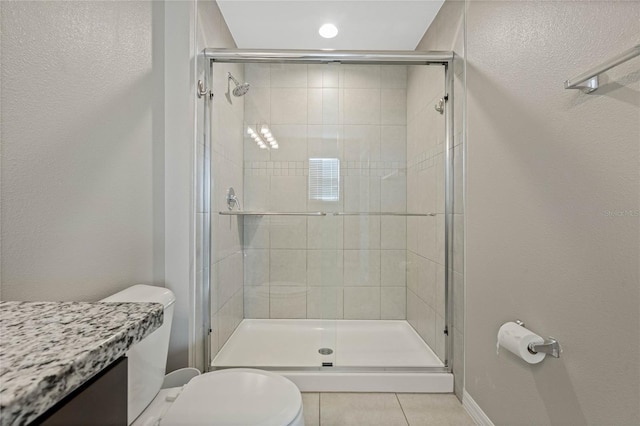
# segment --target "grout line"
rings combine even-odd
[[[399,398],[397,393],[393,394],[395,395],[400,407],[406,422],[408,426],[410,426],[410,424],[403,407],[401,402]]]
[[[321,426],[322,426],[321,405],[321,397],[322,393],[320,391],[318,394],[318,425]]]

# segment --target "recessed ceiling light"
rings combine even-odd
[[[328,23],[323,25],[319,28],[319,33],[322,37],[327,38],[333,38],[338,34],[338,30],[336,26],[333,24]]]

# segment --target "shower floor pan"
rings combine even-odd
[[[294,381],[302,391],[393,392],[453,392],[453,374],[442,371],[443,364],[432,350],[405,320],[312,320],[244,319],[214,359],[211,366],[212,370],[236,367],[267,369],[281,374]]]

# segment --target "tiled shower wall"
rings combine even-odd
[[[212,246],[210,275],[211,279],[211,357],[214,357],[244,317],[243,304],[243,286],[242,219],[235,216],[219,216],[217,212],[226,210],[226,192],[228,187],[233,187],[239,200],[243,200],[243,150],[242,145],[243,137],[242,130],[244,110],[244,99],[225,95],[229,92],[227,73],[231,72],[238,80],[243,78],[243,66],[236,64],[215,64],[213,71],[213,89],[216,100],[212,103],[211,126],[211,152],[204,155],[210,158],[212,171],[211,182],[211,224]]]
[[[408,217],[407,228],[407,318],[409,322],[443,361],[445,349],[445,336],[443,332],[445,325],[445,254],[444,245],[445,177],[444,162],[445,140],[445,118],[434,107],[437,101],[444,96],[444,66],[432,66],[410,66],[408,70],[407,127],[407,151],[409,160],[407,182],[407,202],[409,211],[432,212],[437,216],[419,217]]]
[[[317,211],[332,212],[407,212],[406,145],[407,66],[281,65],[246,64],[245,75],[252,88],[245,97],[244,182],[246,211],[297,212]],[[246,318],[334,318],[357,319],[406,319],[406,218],[390,216],[334,216],[330,214],[322,217],[268,216],[244,217],[244,305]],[[335,202],[310,199],[308,179],[310,158],[328,158],[340,160],[339,194]],[[267,124],[279,142],[279,149],[261,150],[246,133],[247,126],[255,127]]]
[[[453,127],[453,146],[450,150],[453,160],[453,214],[450,216],[453,236],[449,254],[452,261],[450,269],[453,301],[453,329],[448,331],[453,334],[453,353],[450,358],[453,362],[454,384],[454,391],[461,401],[464,385],[464,329],[465,283],[464,268],[465,234],[464,177],[465,135],[465,121],[463,116],[466,106],[465,31],[465,14],[466,2],[462,0],[446,0],[416,49],[420,51],[438,50],[445,51],[455,51],[454,62],[453,90],[454,96]]]

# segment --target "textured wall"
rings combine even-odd
[[[466,389],[495,424],[608,424],[627,425],[640,423],[640,319],[639,280],[640,108],[639,57],[604,74],[600,90],[591,95],[563,89],[563,81],[638,43],[640,28],[640,2],[499,2],[471,1],[467,16],[468,148]],[[495,339],[500,323],[521,318],[531,330],[558,338],[564,349],[561,359],[548,359],[536,366],[528,365],[504,350],[496,356]]]
[[[2,67],[1,131],[2,135],[2,296],[6,299],[29,300],[96,300],[136,283],[161,284],[164,278],[163,223],[163,73],[162,66],[155,67],[157,59],[162,65],[162,30],[155,27],[163,18],[158,6],[149,2],[0,2],[2,41],[1,45]]]

